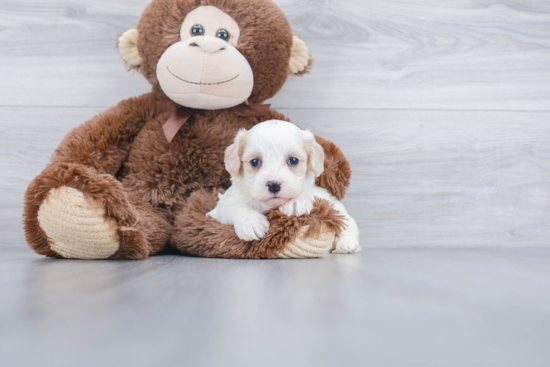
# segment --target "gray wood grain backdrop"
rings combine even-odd
[[[316,60],[312,73],[304,78],[291,78],[272,104],[293,119],[295,123],[337,143],[351,161],[354,174],[346,204],[360,224],[363,247],[482,246],[550,246],[550,1],[475,0],[447,2],[432,0],[337,1],[323,0],[276,0],[290,20],[295,31],[304,38]],[[140,74],[128,73],[114,46],[117,33],[135,26],[148,0],[0,0],[0,197],[0,246],[24,246],[21,223],[22,197],[27,184],[44,167],[52,151],[68,131],[118,101],[148,91],[149,87]]]

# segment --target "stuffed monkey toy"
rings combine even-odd
[[[224,168],[224,150],[232,143],[237,131],[270,119],[287,120],[283,115],[261,103],[275,95],[282,87],[289,74],[300,75],[308,72],[311,62],[306,44],[293,34],[287,18],[271,0],[153,0],[144,12],[136,29],[125,32],[119,40],[119,49],[129,68],[140,72],[153,85],[150,93],[123,101],[71,131],[54,152],[49,165],[30,183],[25,196],[24,223],[26,240],[37,253],[50,257],[88,259],[142,259],[168,249],[196,256],[235,258],[317,257],[329,252],[343,225],[342,220],[326,201],[317,201],[311,213],[300,217],[286,217],[277,210],[269,210],[270,229],[266,237],[258,241],[246,242],[239,239],[231,226],[219,223],[205,214],[215,207],[218,193],[229,187],[231,178]],[[343,199],[351,174],[349,164],[339,149],[327,140],[316,138],[325,150],[325,171],[316,181],[339,199]]]

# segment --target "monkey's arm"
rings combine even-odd
[[[316,135],[316,140],[324,149],[325,154],[324,171],[316,180],[316,185],[317,185],[326,189],[339,200],[341,200],[345,197],[346,191],[350,184],[351,172],[350,164],[340,149],[333,143],[317,136]]]
[[[51,160],[52,164],[78,164],[92,169],[99,173],[107,173],[114,175],[120,168],[122,164],[127,158],[129,151],[135,137],[148,120],[152,119],[158,112],[158,103],[150,93],[141,96],[125,100],[74,129],[66,136],[52,156]]]
[[[317,136],[316,135],[316,140],[324,149],[325,154],[324,171],[316,180],[316,185],[317,185],[326,189],[339,200],[343,199],[349,186],[351,177],[351,169],[348,161],[340,149],[333,143]],[[261,118],[261,122],[272,119],[283,120],[291,122],[289,119],[282,114],[274,110],[270,110],[269,113]]]

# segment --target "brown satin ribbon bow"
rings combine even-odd
[[[194,113],[199,110],[186,107],[179,107],[163,126],[163,129],[165,136],[169,143],[173,140],[177,133],[180,129]],[[246,102],[226,110],[243,117],[254,117],[266,115],[271,105],[270,104],[250,105],[247,100]]]

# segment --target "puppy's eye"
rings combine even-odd
[[[227,30],[223,29],[219,29],[216,33],[216,37],[217,37],[225,41],[227,41],[229,38],[229,32]]]
[[[204,28],[202,25],[198,24],[192,27],[191,32],[192,36],[200,36],[204,34]]]
[[[257,168],[255,167],[259,167],[261,165],[261,161],[258,159],[254,159],[250,161],[251,166]]]
[[[294,166],[298,165],[299,161],[299,159],[294,157],[293,157],[289,159],[288,164],[292,166]]]

